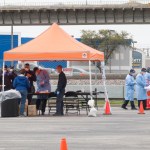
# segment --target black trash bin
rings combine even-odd
[[[18,99],[6,99],[8,100],[4,100],[1,104],[1,117],[15,117],[19,116],[19,112]]]

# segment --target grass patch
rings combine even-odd
[[[123,105],[123,100],[119,99],[117,100],[110,100],[110,103],[112,107],[121,107],[122,103]],[[98,106],[101,106],[99,107],[104,106],[105,102],[104,100],[98,100]],[[138,104],[138,102],[136,100],[135,103],[136,107]],[[130,102],[128,105],[130,106]]]

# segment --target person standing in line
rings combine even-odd
[[[57,65],[57,69],[56,67],[58,73],[59,73],[58,85],[57,86],[56,93],[57,97],[56,106],[56,114],[55,112],[54,116],[63,116],[64,115],[63,110],[64,103],[63,102],[63,97],[65,93],[65,90],[67,83],[66,75],[64,73],[62,69],[62,67],[60,64],[58,67]]]
[[[9,69],[7,65],[6,66],[5,64],[4,69],[1,73],[0,78],[1,91],[2,89],[2,85],[3,81],[2,83],[3,79],[3,72],[4,70],[4,91],[10,90],[12,88],[12,84],[11,75]]]
[[[135,78],[134,80],[135,70],[133,69],[131,69],[129,74],[126,76],[125,83],[126,93],[125,94],[125,98],[124,102],[122,106],[123,109],[127,109],[126,105],[127,106],[129,102],[130,101],[131,108],[132,110],[136,110],[136,108],[134,102],[134,92]]]
[[[19,99],[20,111],[20,116],[23,117],[25,116],[24,112],[26,100],[27,99],[28,89],[30,88],[30,84],[27,78],[26,76],[25,78],[25,71],[23,68],[20,72],[20,75],[15,78],[13,83],[13,87],[18,91],[20,92],[21,96],[22,96],[21,101]]]
[[[10,66],[9,73],[10,71],[10,77],[12,84],[12,89],[13,87],[13,82],[16,77],[17,77],[17,73],[15,73],[14,66]]]
[[[36,81],[36,77],[33,71],[30,70],[30,66],[27,62],[24,66],[25,71],[25,75],[28,79],[30,83],[30,87],[28,91],[28,93],[35,93],[34,81],[35,82]],[[32,95],[28,95],[27,97],[28,101],[28,105],[30,105],[32,101]]]
[[[146,74],[145,75],[146,83],[149,87],[150,83],[150,67],[148,67],[147,70]]]
[[[147,96],[145,87],[147,86],[146,79],[145,78],[146,70],[147,72],[146,68],[142,68],[140,73],[136,76],[136,92],[138,103],[139,109],[140,107],[140,103],[142,100],[143,103],[143,107],[145,111],[146,109],[146,104]]]
[[[50,77],[47,71],[46,70],[42,70],[37,67],[35,67],[34,70],[35,76],[36,74],[37,88],[37,92],[40,93],[49,93],[51,92]],[[46,103],[47,105],[48,94],[41,94],[43,95],[38,95],[37,103],[36,104],[37,109],[38,111],[42,102],[42,115],[46,114],[45,113]]]

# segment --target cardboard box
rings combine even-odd
[[[37,112],[36,105],[28,105],[28,116],[31,116],[29,117],[33,116],[37,116]]]

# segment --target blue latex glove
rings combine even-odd
[[[57,95],[59,95],[60,92],[56,90],[55,93]]]

